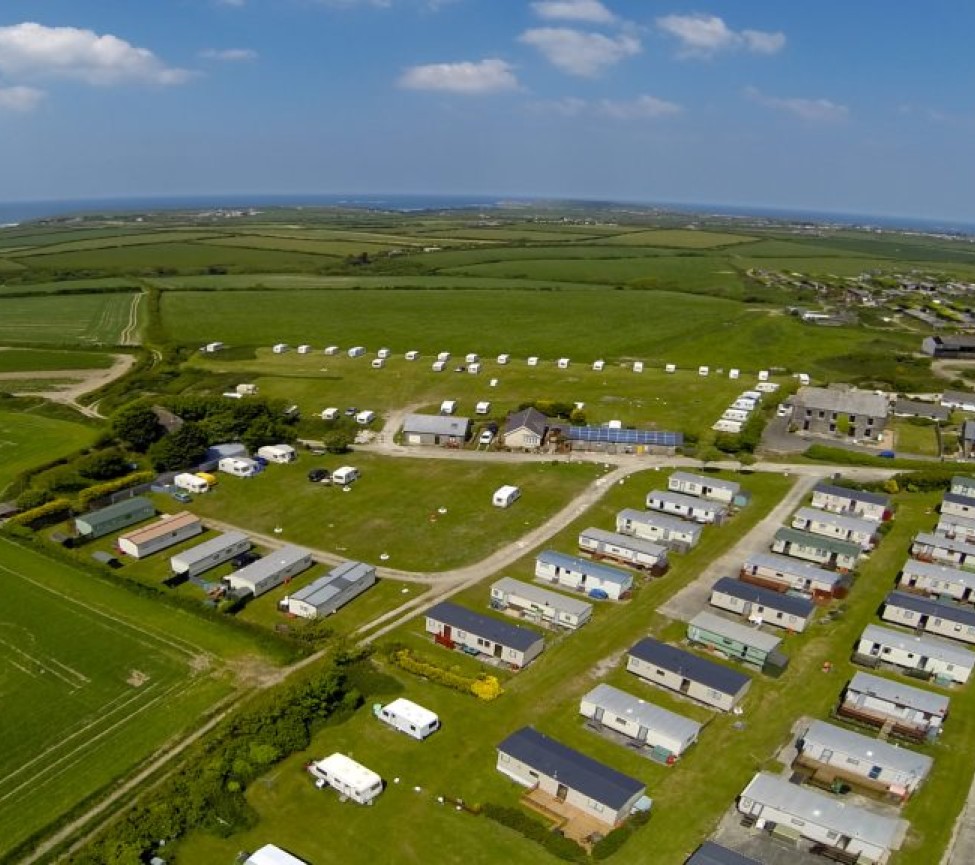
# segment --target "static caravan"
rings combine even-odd
[[[712,587],[709,601],[712,606],[738,614],[754,624],[768,624],[795,632],[803,632],[813,616],[815,605],[810,599],[773,590],[729,577],[722,577]]]
[[[335,567],[329,573],[283,599],[281,605],[289,614],[308,619],[329,616],[374,585],[376,581],[376,570],[374,566],[358,562],[349,561]]]
[[[856,646],[854,661],[874,666],[887,663],[908,671],[920,678],[933,678],[943,682],[963,684],[967,681],[975,664],[975,653],[944,640],[931,637],[920,637],[910,633],[869,624],[864,630]]]
[[[545,626],[557,626],[572,630],[577,629],[590,620],[592,613],[592,605],[579,599],[507,577],[503,577],[491,586],[491,606],[498,610],[512,611],[528,621]]]
[[[261,447],[257,450],[256,455],[270,462],[284,464],[297,460],[297,454],[295,448],[287,444],[277,444],[275,445],[268,445]]]
[[[914,793],[930,772],[933,762],[932,758],[903,747],[890,744],[884,740],[866,736],[819,720],[813,720],[797,741],[798,752],[797,763],[814,770],[813,778],[828,784],[839,778],[865,789],[892,795],[904,801]]]
[[[440,721],[438,716],[433,712],[405,698],[398,698],[387,704],[374,706],[373,712],[377,718],[395,729],[405,733],[415,739],[422,741],[440,728]]]
[[[284,343],[277,343],[272,348],[272,352],[276,354],[282,354],[287,352],[290,348],[288,344]]]
[[[364,410],[359,412],[355,416],[355,422],[361,425],[367,425],[373,422],[376,416],[375,412],[371,410]]]
[[[321,420],[330,421],[337,420],[340,416],[340,411],[338,407],[328,407],[321,412]]]
[[[781,643],[781,638],[761,631],[755,626],[750,627],[704,610],[692,618],[687,627],[687,636],[692,643],[696,643],[774,675],[780,674],[788,664],[788,660],[778,649]]]
[[[346,486],[356,481],[359,477],[359,471],[356,467],[348,466],[343,466],[336,469],[332,474],[332,480],[334,484]]]
[[[201,494],[209,491],[209,484],[202,478],[195,474],[183,472],[176,475],[173,479],[173,485],[177,488],[195,494]]]
[[[668,763],[672,763],[697,741],[701,728],[700,724],[607,684],[599,684],[580,699],[580,714],[599,725],[627,736],[634,744],[653,750],[656,756]]]
[[[698,544],[703,529],[702,525],[678,518],[665,515],[657,512],[624,509],[617,513],[616,522],[617,532],[635,537],[660,543],[675,551],[686,552]]]
[[[650,510],[655,510],[688,519],[703,524],[721,524],[728,515],[728,509],[722,504],[688,495],[666,491],[653,490],[646,496],[646,507]]]
[[[293,856],[282,849],[272,844],[267,844],[255,851],[244,861],[243,865],[308,865],[305,861]],[[150,865],[152,865],[153,860],[150,860]]]
[[[889,497],[885,495],[846,488],[819,482],[815,487],[812,496],[812,506],[835,513],[853,515],[877,522],[881,522],[892,517]]]
[[[665,372],[669,374],[676,373],[677,368],[675,364],[671,363],[667,363],[665,366]]]
[[[708,476],[700,475],[682,471],[674,471],[668,479],[668,489],[673,492],[707,499],[727,504],[741,505],[747,503],[747,494],[743,492],[740,484]]]
[[[436,643],[450,649],[458,648],[466,653],[478,656],[483,655],[500,660],[516,669],[524,667],[540,654],[544,647],[544,638],[534,631],[502,621],[496,618],[482,615],[448,601],[442,601],[426,611],[425,630],[432,635]]]
[[[739,421],[729,420],[725,418],[721,418],[711,427],[714,431],[721,432],[731,433],[735,434],[740,433],[743,427],[743,422]]]
[[[241,383],[236,385],[235,392],[243,396],[257,395],[258,391],[258,386],[253,383]]]
[[[940,508],[941,515],[975,518],[975,498],[949,492],[944,495]]]
[[[627,596],[632,589],[634,579],[630,573],[598,563],[550,550],[545,550],[536,556],[535,575],[539,580],[556,584],[584,593],[591,597],[599,599],[621,600]]]
[[[623,534],[590,527],[581,532],[578,540],[580,552],[588,555],[597,560],[611,560],[628,566],[647,571],[655,575],[663,575],[669,567],[667,548],[660,544]]]
[[[942,514],[934,531],[951,539],[960,540],[967,543],[975,543],[975,518],[949,515]]]
[[[539,356],[529,356],[527,359],[527,366],[537,366],[539,362]]]
[[[802,560],[774,554],[758,553],[749,556],[744,562],[739,576],[744,581],[780,592],[796,591],[812,597],[816,602],[827,603],[833,599],[847,597],[850,577],[820,568]]]
[[[457,408],[457,401],[452,399],[442,400],[440,407],[440,415],[451,415],[455,413]]]
[[[491,409],[491,401],[478,401],[475,406],[475,414],[480,415],[486,415],[490,413]]]
[[[204,529],[199,518],[187,510],[173,515],[164,515],[153,523],[118,537],[117,546],[120,551],[137,559],[142,558],[187,540],[202,533]]]
[[[884,816],[830,796],[792,783],[787,778],[758,772],[739,796],[738,811],[756,820],[755,826],[762,828],[770,824],[786,827],[796,835],[846,855],[842,861],[856,862],[860,865],[883,865],[889,861],[890,855],[901,847],[909,827],[906,820]]]
[[[492,496],[492,504],[496,507],[507,508],[521,497],[521,492],[518,487],[510,485],[504,485],[496,490]]]
[[[311,345],[307,344],[302,344],[297,347],[297,352],[300,354],[309,354],[312,349]]]
[[[362,346],[354,346],[349,348],[347,352],[348,357],[353,358],[357,358],[365,355],[366,349]]]
[[[929,562],[934,562],[962,567],[975,568],[975,545],[958,540],[953,540],[937,534],[921,532],[916,535],[911,545],[911,554],[922,561]]]
[[[309,551],[293,545],[289,545],[269,553],[264,557],[230,574],[225,580],[232,589],[251,594],[257,597],[276,587],[312,566],[312,557]]]
[[[562,357],[557,360],[557,367],[560,369],[568,369],[570,365],[570,359],[566,357]]]
[[[419,351],[415,350],[408,350],[404,356],[405,360],[410,361],[415,361],[419,359],[420,355]]]
[[[383,781],[379,775],[341,753],[335,753],[322,760],[309,765],[308,770],[313,776],[336,790],[340,795],[360,804],[370,805],[383,791]]]
[[[593,362],[592,366],[592,370],[599,372],[604,371],[605,365],[605,360],[600,359]]]
[[[975,573],[938,564],[909,559],[904,565],[898,583],[902,588],[942,599],[970,603],[975,601]]]
[[[764,865],[759,861],[711,841],[705,841],[683,865]]]
[[[723,412],[721,419],[741,423],[747,421],[752,411],[736,407],[730,407]]]
[[[171,570],[175,574],[184,574],[190,578],[197,576],[249,550],[252,545],[248,536],[238,531],[228,531],[191,548],[174,555],[170,559]]]
[[[885,621],[911,628],[917,633],[923,632],[930,635],[952,639],[975,645],[975,612],[970,605],[961,606],[951,603],[944,603],[912,593],[894,591],[889,593],[885,601],[881,617]]]
[[[756,409],[758,402],[753,399],[743,397],[739,397],[730,406],[731,409],[743,410],[750,413]]]
[[[854,570],[863,551],[859,544],[786,527],[776,530],[772,545],[773,552],[815,563],[821,566],[846,572]]]
[[[975,478],[968,476],[957,475],[952,477],[949,492],[953,494],[975,499]]]
[[[949,698],[937,693],[908,685],[901,682],[863,672],[856,672],[846,687],[837,713],[856,721],[886,730],[891,734],[916,741],[931,740],[940,734],[944,722],[948,716],[950,704]]]
[[[628,817],[645,793],[645,785],[537,731],[529,726],[516,731],[499,744],[497,770],[520,785],[550,798],[554,807],[563,803],[583,812],[586,816],[611,828],[620,824]]]
[[[660,687],[671,690],[723,711],[730,711],[744,696],[750,685],[751,679],[746,675],[734,669],[648,637],[637,642],[628,652],[626,669],[643,679]]]
[[[260,465],[253,459],[246,457],[226,457],[219,460],[217,468],[222,472],[238,477],[246,478],[251,477],[259,473],[260,469]]]
[[[340,350],[338,346],[334,345],[328,345],[324,350],[324,354],[328,356],[334,356],[338,354]]]
[[[760,370],[758,374],[758,382],[767,382],[769,379],[769,370]]]
[[[802,507],[795,514],[791,524],[793,528],[841,540],[846,540],[856,543],[864,550],[871,550],[875,544],[878,526],[877,521],[834,513],[810,507]]]
[[[510,354],[502,353],[497,356],[497,363],[500,365],[505,365],[509,363],[510,359]]]
[[[153,517],[156,513],[155,507],[147,498],[135,497],[120,501],[107,507],[76,517],[74,521],[76,531],[82,538],[91,539],[102,537],[118,530]]]

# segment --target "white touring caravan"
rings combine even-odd
[[[361,804],[371,804],[383,791],[383,781],[379,775],[341,753],[334,753],[320,761],[311,763],[307,770],[316,778],[322,787],[329,786],[337,790],[342,796]]]
[[[350,466],[343,466],[336,469],[332,474],[333,483],[344,486],[349,484],[358,479],[359,473],[357,468]]]
[[[507,508],[517,500],[521,496],[521,492],[518,487],[510,485],[505,485],[496,490],[492,497],[492,504],[496,507]]]
[[[433,712],[405,698],[399,698],[384,706],[377,704],[373,707],[374,713],[378,719],[398,730],[418,740],[423,740],[440,728],[440,722],[438,716]]]
[[[204,479],[195,474],[187,473],[180,473],[175,476],[173,480],[173,485],[177,488],[189,492],[199,494],[206,493],[209,489],[209,483]]]

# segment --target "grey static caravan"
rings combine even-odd
[[[653,511],[642,511],[634,509],[625,509],[618,512],[616,519],[616,528],[618,532],[638,538],[658,542],[677,552],[687,552],[699,542],[703,529],[702,525]]]
[[[370,805],[383,791],[383,781],[379,775],[341,753],[335,753],[322,760],[308,765],[308,770],[313,776],[336,790],[342,796],[360,804]]]
[[[916,535],[911,545],[911,554],[922,561],[939,563],[958,566],[975,568],[975,545],[958,540],[953,540],[937,534],[923,532]]]
[[[883,729],[894,735],[917,741],[931,740],[940,734],[943,725],[949,714],[950,702],[948,697],[894,680],[864,672],[856,672],[847,685],[838,709],[840,715],[868,725]]]
[[[975,478],[967,476],[958,475],[952,477],[949,491],[950,493],[971,498],[975,498]]]
[[[942,514],[934,531],[949,538],[969,543],[975,543],[975,518]]]
[[[547,549],[536,556],[535,575],[538,579],[570,588],[596,598],[615,600],[620,600],[628,595],[633,585],[633,577],[629,572],[577,557],[564,554]]]
[[[793,528],[807,531],[824,536],[857,543],[864,550],[872,549],[875,544],[878,526],[876,521],[834,513],[810,507],[802,507],[795,514],[791,524]]]
[[[403,732],[417,740],[423,740],[440,728],[440,721],[438,716],[433,712],[405,698],[398,698],[387,704],[374,706],[374,713],[378,719],[399,731]]]
[[[821,566],[846,572],[854,570],[863,551],[859,544],[782,526],[776,532],[772,545],[773,552],[815,563]]]
[[[721,524],[728,515],[728,509],[724,505],[696,497],[668,491],[653,490],[646,496],[646,505],[648,509],[682,517],[699,523],[712,524]]]
[[[592,605],[582,600],[508,577],[504,577],[491,585],[491,606],[496,609],[514,611],[528,621],[547,626],[556,626],[572,630],[579,628],[590,620],[592,613]]]
[[[756,624],[768,624],[795,632],[803,632],[813,616],[815,604],[807,598],[777,591],[729,577],[723,577],[713,584],[709,601],[712,606],[735,613]]]
[[[175,555],[170,558],[170,566],[174,574],[184,574],[190,578],[197,576],[249,550],[252,545],[248,536],[238,531],[228,531]]]
[[[284,850],[272,844],[266,844],[252,853],[244,862],[243,865],[308,865],[305,861],[298,858],[288,853]],[[154,861],[150,859],[150,864]]]
[[[156,513],[155,507],[148,499],[140,497],[125,499],[107,507],[93,511],[75,518],[75,530],[82,538],[97,539],[118,530],[153,517]]]
[[[727,504],[741,505],[747,503],[747,493],[743,493],[740,484],[708,476],[679,471],[674,471],[668,479],[668,487],[670,491],[712,500]]]
[[[947,683],[964,684],[968,679],[975,664],[975,653],[947,641],[931,637],[920,637],[911,633],[874,625],[867,625],[857,643],[854,661],[875,666],[882,664],[894,665],[919,677],[932,678]]]
[[[203,533],[202,523],[197,516],[187,511],[171,515],[164,515],[153,523],[118,537],[117,542],[118,549],[124,553],[138,559],[175,545]]]
[[[669,566],[667,547],[663,545],[639,538],[593,527],[589,527],[581,532],[578,539],[579,551],[597,560],[610,560],[658,575],[665,573]]]
[[[889,519],[891,515],[890,499],[887,495],[856,490],[820,482],[813,488],[812,501],[813,507],[836,513],[856,516],[877,522]]]
[[[935,636],[948,638],[975,645],[975,610],[970,605],[962,606],[952,603],[944,603],[912,593],[894,591],[889,593],[885,601],[881,617],[886,621]]]
[[[910,559],[904,565],[898,581],[901,588],[935,597],[962,602],[975,602],[975,573],[944,565]]]
[[[250,593],[257,597],[274,588],[312,566],[311,552],[302,548],[289,545],[274,551],[262,558],[230,574],[225,580],[233,590]]]
[[[740,574],[742,580],[780,592],[797,591],[809,596],[819,603],[827,603],[833,599],[845,597],[848,591],[849,580],[847,576],[821,568],[799,559],[767,553],[758,553],[749,556],[743,564]]]
[[[304,618],[324,617],[332,614],[374,585],[376,581],[376,570],[374,566],[358,562],[350,561],[334,567],[329,573],[283,599],[281,603],[289,614]]]
[[[759,861],[711,841],[706,841],[686,860],[685,865],[764,865]]]
[[[725,656],[753,666],[772,675],[779,675],[788,664],[788,660],[778,649],[782,638],[702,609],[691,619],[687,627],[687,635],[690,642],[702,645]]]
[[[975,518],[975,498],[950,492],[944,495],[940,508],[940,514],[945,515]]]
[[[425,631],[433,635],[435,643],[451,649],[458,648],[476,656],[486,656],[497,659],[516,669],[524,667],[540,654],[544,647],[544,640],[541,635],[529,629],[507,623],[496,618],[482,615],[448,601],[443,601],[427,610],[425,616]]]

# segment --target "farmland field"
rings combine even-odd
[[[49,418],[34,414],[0,411],[0,495],[19,473],[37,465],[88,446],[98,437],[98,430],[88,426]]]
[[[85,369],[101,369],[111,367],[112,359],[109,355],[95,352],[47,351],[26,349],[0,350],[0,373],[16,372]]]
[[[636,231],[616,236],[608,237],[595,242],[609,244],[641,245],[693,249],[705,249],[754,242],[756,238],[748,235],[696,230],[670,229],[653,229],[645,231]]]
[[[121,333],[127,326],[134,295],[127,293],[109,294],[0,298],[0,344],[42,343],[56,345],[113,345],[118,343]]]

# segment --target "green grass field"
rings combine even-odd
[[[99,432],[91,427],[23,412],[0,411],[0,497],[9,484],[22,472],[39,464],[87,447],[95,441]]]
[[[50,351],[25,349],[12,349],[8,350],[0,350],[0,373],[36,371],[40,372],[49,371],[94,369],[103,369],[111,366],[112,358],[106,354],[94,352]]]
[[[127,325],[134,295],[126,293],[105,294],[73,294],[69,296],[0,297],[0,344],[13,345],[28,343],[38,343],[54,345],[115,345]]]

